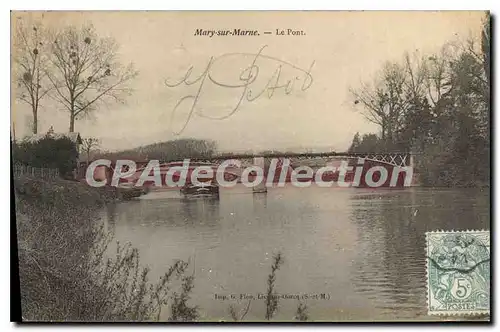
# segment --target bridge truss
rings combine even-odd
[[[247,154],[227,154],[215,156],[208,158],[192,158],[193,161],[205,162],[217,164],[225,160],[234,159],[244,161],[248,163],[252,163],[254,159],[259,157],[267,159],[278,158],[287,158],[299,161],[315,159],[321,158],[326,160],[334,158],[361,158],[370,161],[387,164],[400,167],[413,166],[412,154],[407,152],[397,153],[393,152],[389,153],[360,153],[338,152],[323,152],[321,153],[291,153]]]

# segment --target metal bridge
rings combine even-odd
[[[366,160],[390,165],[400,167],[413,166],[413,158],[414,154],[408,152],[372,153],[361,153],[339,152],[323,152],[319,153],[276,153],[254,154],[223,154],[214,156],[207,158],[191,158],[192,161],[204,162],[216,164],[224,160],[234,159],[251,163],[257,158],[263,158],[267,159],[278,158],[288,158],[299,162],[302,161],[316,159],[322,159],[327,160],[341,157],[348,158],[362,158]]]

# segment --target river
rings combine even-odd
[[[489,190],[411,188],[399,190],[390,189],[298,188],[290,187],[269,189],[268,194],[252,194],[250,189],[239,186],[232,189],[221,189],[220,201],[197,200],[191,201],[180,200],[174,193],[151,193],[135,201],[123,202],[108,206],[103,213],[106,226],[119,242],[129,242],[139,249],[142,264],[151,267],[151,279],[157,279],[175,259],[190,260],[195,277],[195,285],[190,302],[199,306],[202,320],[231,320],[227,309],[232,303],[238,311],[246,306],[247,300],[240,300],[240,293],[255,297],[245,320],[263,320],[265,313],[264,299],[257,299],[259,293],[265,294],[273,255],[280,251],[285,261],[276,274],[276,291],[281,294],[310,296],[305,302],[310,320],[344,321],[389,320],[426,320],[439,318],[427,316],[426,295],[425,232],[435,230],[490,229]],[[281,299],[275,320],[293,320],[298,303],[297,299]],[[215,298],[232,295],[236,296],[235,300]]]

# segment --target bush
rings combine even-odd
[[[273,263],[271,267],[271,272],[268,277],[268,285],[267,292],[265,300],[266,307],[266,311],[265,320],[269,320],[273,317],[276,312],[278,308],[278,298],[276,293],[274,289],[275,287],[276,276],[276,272],[280,267],[283,261],[282,255],[279,251],[277,254],[273,256]]]
[[[75,144],[68,137],[56,138],[58,139],[47,136],[35,142],[25,141],[13,144],[13,156],[14,162],[17,162],[34,167],[41,168],[51,168],[58,169],[61,176],[69,176],[77,166],[78,151]]]
[[[188,307],[189,293],[193,287],[192,278],[183,276],[188,264],[182,261],[176,261],[156,284],[148,281],[148,269],[140,266],[138,251],[128,245],[122,246],[118,244],[115,258],[104,258],[112,238],[96,225],[98,220],[97,209],[105,201],[100,195],[99,191],[81,184],[62,180],[50,182],[28,179],[19,180],[15,181],[16,199],[16,219],[19,253],[19,266],[22,312],[24,320],[49,321],[139,321],[158,320],[164,307],[170,305],[172,317],[182,321],[197,318],[197,308]],[[180,289],[180,296],[174,291]]]

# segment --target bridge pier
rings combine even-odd
[[[253,193],[267,193],[267,188],[265,184],[266,182],[265,176],[259,185],[253,186],[252,189]],[[253,165],[258,167],[262,169],[264,172],[265,168],[265,157],[254,157],[253,161]]]

